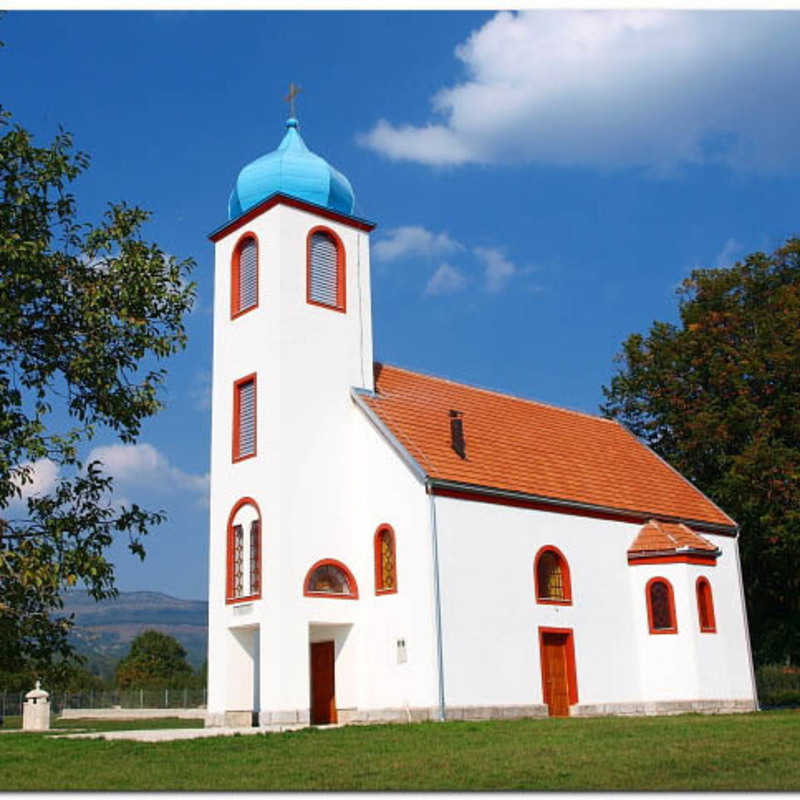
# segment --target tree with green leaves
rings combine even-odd
[[[757,251],[728,269],[695,269],[680,287],[680,324],[655,322],[647,335],[633,334],[624,342],[617,373],[603,390],[607,401],[602,410],[609,416],[617,418],[739,522],[742,566],[753,647],[756,661],[800,660],[800,238],[791,238],[771,255]]]
[[[74,150],[71,135],[61,130],[48,146],[35,146],[31,135],[0,107],[0,473],[0,670],[17,670],[50,665],[75,657],[68,639],[70,620],[60,613],[62,592],[81,582],[96,600],[114,595],[114,565],[108,560],[107,549],[116,537],[126,537],[131,552],[144,558],[143,536],[164,518],[161,512],[114,504],[112,476],[104,474],[100,462],[84,463],[80,453],[100,430],[111,431],[124,443],[135,443],[143,422],[163,407],[158,394],[166,376],[161,361],[186,346],[184,320],[193,305],[195,288],[187,279],[195,263],[190,259],[180,261],[141,237],[149,212],[122,203],[110,204],[99,223],[80,222],[70,184],[90,165],[87,154]],[[36,491],[35,477],[43,464],[56,477],[49,491]]]
[[[116,672],[116,685],[120,688],[144,688],[187,687],[194,682],[195,677],[192,668],[186,661],[187,652],[176,638],[154,630],[146,630],[133,639],[129,654],[119,662]]]

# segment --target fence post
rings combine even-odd
[[[143,689],[140,688],[139,692],[140,698],[140,708],[143,708]]]
[[[169,692],[168,688],[165,688],[165,693],[164,708],[168,708],[168,692]]]

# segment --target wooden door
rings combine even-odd
[[[333,640],[310,644],[311,679],[311,724],[328,724],[337,722],[335,695],[334,662],[335,651]]]
[[[567,661],[567,643],[568,635],[564,633],[542,633],[541,639],[544,700],[548,707],[550,716],[569,716],[569,677]]]

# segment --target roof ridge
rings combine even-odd
[[[551,409],[588,418],[592,420],[617,425],[618,423],[614,420],[587,412],[515,395],[504,392],[454,380],[431,374],[412,370],[383,362],[374,361],[374,364],[409,374],[458,386],[504,398]]]

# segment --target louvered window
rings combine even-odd
[[[236,383],[235,406],[234,439],[234,460],[240,460],[256,454],[256,384],[254,378],[249,378]]]
[[[239,248],[238,255],[237,286],[233,287],[237,294],[235,309],[235,313],[243,312],[257,305],[257,245],[255,239],[247,238]]]
[[[339,248],[333,236],[325,231],[316,231],[311,236],[309,248],[308,289],[308,298],[312,302],[340,309],[344,309],[344,290]]]

